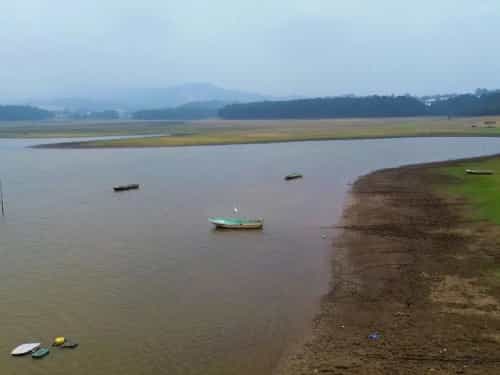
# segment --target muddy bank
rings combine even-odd
[[[276,373],[284,374],[500,374],[500,282],[489,278],[488,270],[500,263],[500,232],[497,226],[484,222],[476,222],[466,219],[467,202],[436,195],[435,186],[454,182],[438,173],[437,164],[380,171],[360,178],[353,186],[350,205],[346,208],[335,245],[331,291],[322,301],[321,311],[314,323],[313,335],[299,351],[283,363]],[[372,332],[380,335],[375,339],[367,338]]]

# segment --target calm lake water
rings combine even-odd
[[[496,153],[500,152],[500,139],[426,139],[342,141],[178,148],[95,150],[57,150],[24,148],[32,141],[0,140],[0,177],[3,181],[7,216],[0,220],[0,374],[205,374],[268,374],[284,351],[305,332],[315,312],[319,297],[327,290],[333,228],[341,213],[349,186],[358,176],[376,169],[404,164]],[[73,351],[52,350],[49,356],[38,362],[28,357],[14,358],[9,356],[11,349],[22,342],[40,341],[48,345],[59,334],[80,341],[80,347]],[[241,232],[213,230],[206,217],[213,215],[231,215],[233,207],[238,207],[242,215],[266,218],[263,231]],[[112,193],[113,184],[142,183],[139,191]],[[304,180],[285,182],[282,176],[294,171],[304,173]]]

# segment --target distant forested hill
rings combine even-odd
[[[9,105],[4,106],[0,105],[0,121],[17,121],[42,120],[49,119],[53,117],[52,113],[48,111],[34,107],[29,106]]]
[[[347,97],[325,98],[305,99],[286,101],[269,101],[241,104],[234,104],[226,106],[219,111],[219,116],[226,119],[268,119],[291,118],[299,119],[316,118],[337,118],[360,117],[385,117],[408,116],[417,116],[427,114],[427,108],[425,104],[416,98],[408,96],[371,96],[367,97]]]
[[[147,120],[194,120],[208,118],[213,118],[218,116],[218,111],[228,103],[220,101],[208,101],[206,102],[195,102],[189,103],[173,108],[159,109],[143,110],[135,112],[131,115],[134,119]]]

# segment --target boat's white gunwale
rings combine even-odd
[[[41,343],[26,343],[18,346],[11,351],[11,355],[15,356],[24,355],[32,352],[40,348]]]

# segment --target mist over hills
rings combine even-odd
[[[82,111],[99,111],[110,109],[133,112],[138,110],[151,109],[161,109],[177,107],[192,102],[208,102],[213,101],[229,103],[241,103],[266,100],[270,97],[255,93],[223,88],[210,83],[191,83],[161,88],[131,88],[107,90],[103,92],[76,97],[72,96],[49,99],[31,99],[28,104],[55,110]]]

